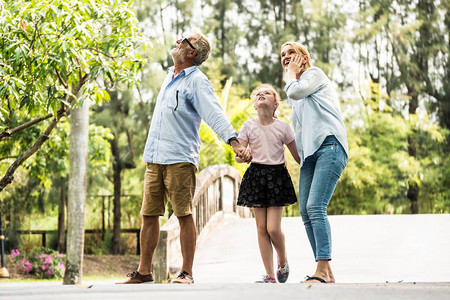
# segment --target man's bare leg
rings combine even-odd
[[[188,216],[178,217],[178,219],[180,226],[180,237],[181,251],[183,259],[183,263],[181,271],[184,271],[188,273],[192,276],[192,270],[195,251],[196,245],[196,239],[197,237],[195,223],[192,215],[186,215]]]
[[[160,235],[160,229],[159,216],[143,216],[143,220],[140,233],[140,263],[138,268],[138,272],[143,275],[146,275],[152,273],[152,263],[153,255],[159,241]]]

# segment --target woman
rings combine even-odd
[[[317,264],[316,272],[311,276],[307,276],[305,282],[335,283],[335,281],[329,261],[331,260],[331,235],[330,226],[327,215],[327,208],[337,183],[348,161],[348,144],[345,126],[342,119],[339,101],[330,81],[321,69],[312,66],[309,52],[305,46],[296,42],[285,42],[281,48],[281,63],[286,73],[286,83],[285,90],[293,109],[293,119],[296,142],[301,162],[299,185],[299,196],[300,212]]]

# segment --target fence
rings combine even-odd
[[[47,240],[46,235],[49,234],[57,234],[57,230],[17,230],[16,233],[22,235],[41,235],[41,242],[43,247],[47,247]],[[139,242],[140,229],[130,228],[126,229],[121,229],[120,232],[123,233],[134,233],[136,236],[136,255],[140,255],[140,240]],[[99,229],[86,229],[85,232],[85,236],[88,234],[99,234],[101,233],[103,237],[105,233],[105,230]]]

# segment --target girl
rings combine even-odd
[[[299,197],[300,211],[304,224],[317,265],[316,271],[311,277],[307,276],[305,282],[326,283],[334,283],[335,279],[330,266],[331,254],[331,233],[330,226],[327,216],[327,208],[337,183],[348,161],[348,144],[346,130],[341,113],[338,97],[328,78],[321,69],[312,66],[309,52],[305,46],[296,42],[286,42],[281,47],[281,64],[286,73],[286,83],[285,90],[292,106],[294,127],[298,149],[302,160],[299,183]]]
[[[260,282],[265,283],[276,283],[273,265],[273,244],[278,256],[277,280],[281,283],[287,282],[289,271],[285,247],[285,238],[281,228],[281,222],[283,206],[294,204],[297,200],[291,179],[285,165],[284,146],[285,144],[298,164],[300,161],[293,132],[288,123],[278,120],[275,116],[275,111],[279,105],[280,96],[270,84],[261,84],[251,93],[258,118],[244,122],[238,137],[240,143],[251,152],[251,164],[245,173],[240,188],[237,205],[253,207],[257,227],[259,247],[266,273]],[[236,157],[236,162],[244,162],[240,158]]]

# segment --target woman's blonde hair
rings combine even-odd
[[[266,84],[261,84],[256,87],[252,92],[251,95],[251,99],[254,100],[258,91],[262,89],[269,89],[273,94],[275,99],[275,103],[279,104],[277,106],[277,107],[279,106],[281,99],[280,95],[279,94],[274,87],[270,84],[264,83]],[[275,112],[277,108],[275,108],[273,115],[275,118]]]
[[[302,55],[306,57],[307,59],[306,63],[305,64],[305,70],[311,67],[312,66],[311,61],[311,57],[309,52],[306,46],[298,42],[292,41],[287,41],[289,42],[285,42],[281,47],[280,52],[285,46],[290,45],[291,45],[297,53]]]

